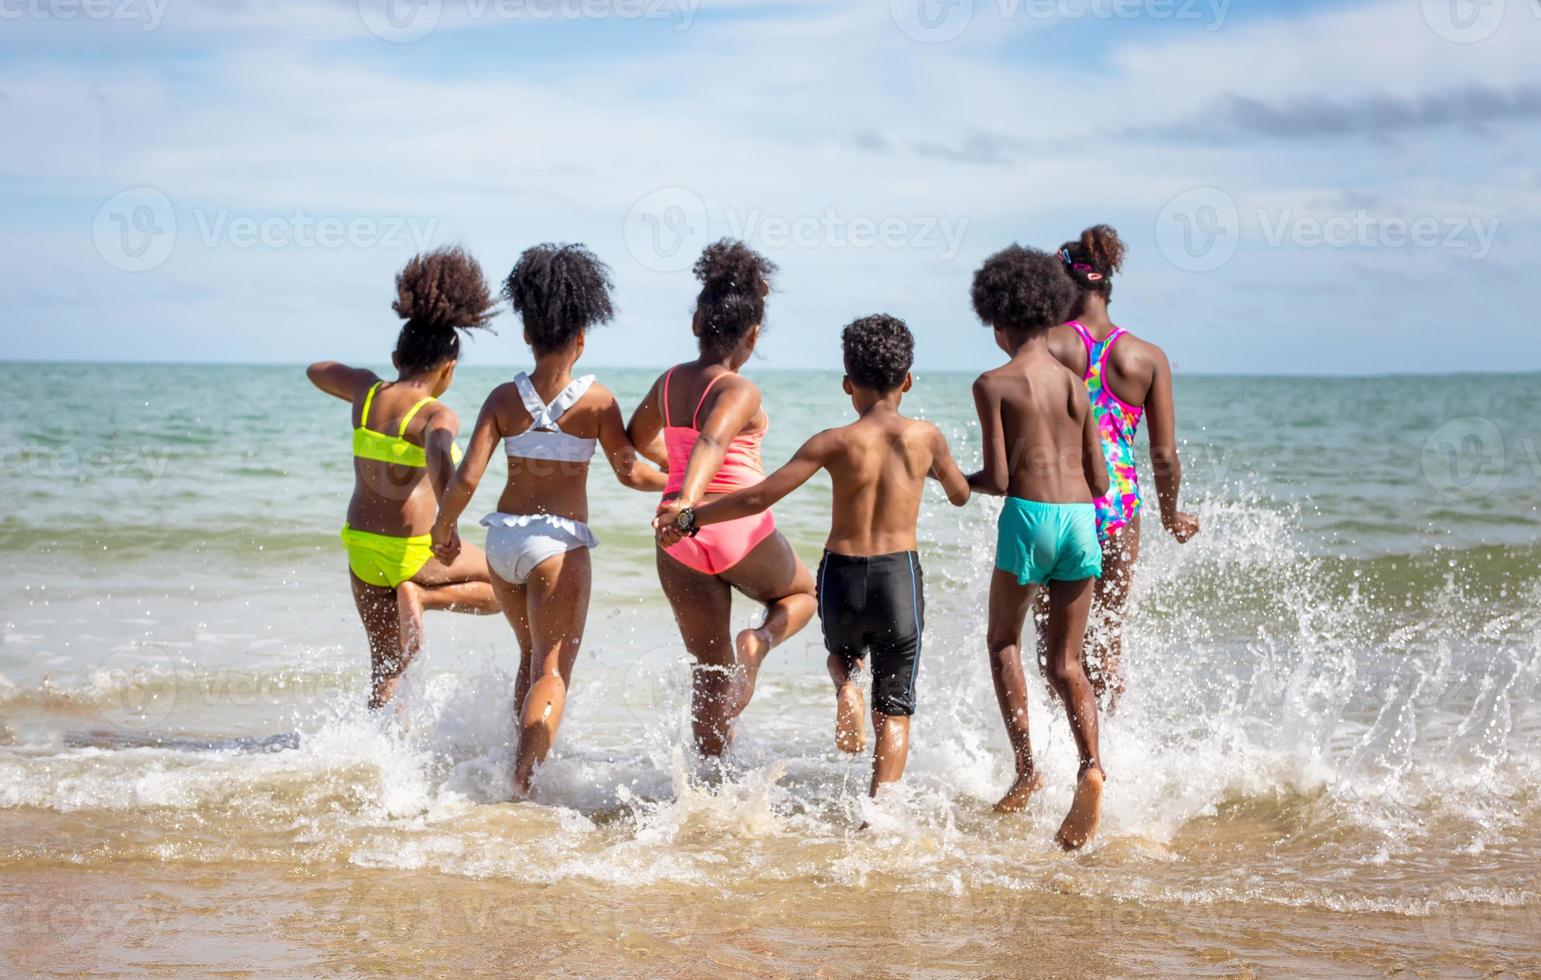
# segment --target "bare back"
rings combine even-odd
[[[1100,443],[1084,383],[1042,347],[1021,352],[1003,366],[984,373],[976,383],[975,392],[985,430],[986,472],[995,474],[997,488],[1010,496],[1045,503],[1091,503],[1094,498],[1089,473],[1104,466],[1100,453]]]
[[[935,446],[940,434],[932,424],[907,418],[895,412],[865,416],[849,425],[824,433],[829,442],[824,464],[833,481],[833,502],[830,532],[826,544],[829,551],[850,556],[876,556],[916,550],[916,530],[925,481],[935,466]]]
[[[427,404],[414,414],[401,438],[414,445],[425,447],[430,466],[414,467],[359,457],[354,457],[355,485],[346,518],[350,528],[392,536],[424,535],[433,524],[438,504],[432,476],[442,468],[442,480],[454,469],[446,444],[437,446],[429,436],[434,429],[448,428],[447,440],[452,440],[458,421],[451,410],[437,401]],[[361,418],[368,388],[353,398],[352,421],[354,429],[362,426],[379,433],[398,435],[403,420],[424,395],[423,390],[382,382],[370,401],[368,419]]]
[[[499,499],[498,510],[512,514],[547,514],[587,523],[589,519],[587,484],[591,463],[508,456],[503,450],[502,440],[528,432],[534,421],[515,384],[506,383],[493,390],[483,407],[483,418],[489,420],[499,442],[497,454],[508,460],[507,481]],[[601,439],[608,413],[618,411],[613,393],[596,382],[557,420],[561,433],[582,439]],[[549,403],[565,388],[565,381],[559,385],[544,385],[534,381],[538,397]]]
[[[1105,383],[1119,399],[1131,406],[1146,408],[1156,383],[1167,368],[1166,357],[1159,347],[1126,331],[1107,355]],[[1087,347],[1071,325],[1063,324],[1049,330],[1049,350],[1056,358],[1078,377],[1084,378],[1089,370]],[[1096,325],[1088,324],[1088,328],[1099,342],[1112,332],[1113,324],[1107,323],[1105,331],[1096,329]]]

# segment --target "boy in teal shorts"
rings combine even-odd
[[[1108,492],[1108,473],[1085,385],[1048,351],[1047,331],[1065,319],[1077,292],[1060,261],[1044,252],[1014,245],[990,257],[975,274],[971,292],[974,309],[1010,360],[979,377],[973,388],[984,444],[984,469],[968,478],[975,492],[1007,497],[1000,519],[996,563],[989,596],[988,642],[994,685],[1015,757],[1016,782],[995,808],[1000,812],[1018,812],[1044,783],[1031,754],[1021,644],[1023,628],[1037,588],[1049,592],[1046,677],[1065,707],[1081,760],[1077,792],[1055,839],[1066,849],[1080,848],[1093,836],[1100,818],[1103,774],[1098,751],[1097,699],[1080,661],[1095,579],[1101,574],[1101,549],[1097,538],[1094,499]]]

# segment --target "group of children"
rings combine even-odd
[[[1040,785],[1028,736],[1022,633],[1036,596],[1043,605],[1038,647],[1051,688],[1065,706],[1081,761],[1077,792],[1056,838],[1067,849],[1085,845],[1099,821],[1103,775],[1098,746],[1098,693],[1120,691],[1115,638],[1093,644],[1100,688],[1082,666],[1094,594],[1114,631],[1133,560],[1123,529],[1132,526],[1137,550],[1139,492],[1128,449],[1145,406],[1163,417],[1162,444],[1151,426],[1164,523],[1181,541],[1197,531],[1197,520],[1176,510],[1175,446],[1170,450],[1170,378],[1164,357],[1142,376],[1138,359],[1115,365],[1113,326],[1070,321],[1073,309],[1105,312],[1108,280],[1121,262],[1122,246],[1104,225],[1054,254],[1014,245],[990,257],[973,277],[972,305],[1009,359],[974,382],[984,448],[981,471],[963,474],[938,428],[899,412],[912,383],[913,337],[902,321],[886,315],[863,316],[843,330],[845,386],[858,418],[809,438],[787,465],[765,476],[759,446],[770,423],[756,386],[737,371],[754,351],[775,266],[739,241],[710,245],[695,268],[701,287],[692,324],[700,356],[662,374],[626,425],[614,396],[590,376],[572,377],[589,329],[613,316],[609,270],[581,245],[541,245],[524,252],[502,291],[522,320],[536,368],[491,392],[461,461],[454,446],[458,420],[435,399],[451,383],[459,331],[486,324],[494,303],[474,259],[453,248],[418,257],[398,276],[396,310],[406,321],[396,348],[397,381],[327,362],[310,367],[317,387],[355,404],[356,489],[344,531],[354,595],[372,647],[372,706],[383,706],[420,645],[423,609],[505,613],[522,649],[514,704],[521,720],[514,789],[523,796],[554,741],[585,623],[592,579],[586,484],[590,459],[599,447],[624,486],[663,494],[655,519],[660,580],[693,658],[693,727],[702,753],[722,753],[767,653],[819,615],[837,698],[836,745],[852,754],[865,749],[865,698],[852,677],[869,660],[874,747],[871,792],[903,774],[925,624],[924,581],[916,536],[925,480],[938,480],[952,505],[965,506],[974,492],[1003,497],[987,629],[991,673],[1015,758],[1017,780],[996,808],[1019,811]],[[807,570],[775,525],[769,509],[823,469],[834,483],[831,527],[816,574]],[[510,464],[498,511],[488,515],[486,553],[459,541],[459,520],[500,443]],[[763,624],[728,636],[734,590],[766,605]],[[1068,326],[1087,341],[1085,370],[1068,371],[1054,334]],[[1109,547],[1122,570],[1117,592],[1097,588]],[[1126,411],[1109,425],[1108,397]]]

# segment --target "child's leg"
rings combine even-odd
[[[480,548],[467,544],[452,565],[447,566],[435,559],[430,560],[409,580],[396,587],[396,606],[402,647],[410,660],[420,649],[424,638],[423,613],[429,610],[447,610],[478,615],[496,614],[500,608],[490,582],[491,577],[484,554]]]
[[[761,627],[739,631],[735,639],[735,657],[743,675],[737,680],[738,696],[731,713],[735,716],[746,708],[752,696],[759,669],[769,652],[803,629],[813,617],[817,608],[814,578],[782,534],[777,530],[760,543],[740,562],[720,575],[720,579],[750,598],[766,606],[766,618]]]
[[[366,633],[371,659],[371,683],[368,704],[371,709],[379,709],[391,700],[398,683],[410,660],[402,648],[396,597],[391,589],[367,584],[350,572],[350,580],[357,610]]]
[[[545,760],[555,739],[562,718],[573,665],[580,648],[587,616],[591,586],[591,558],[587,548],[579,548],[541,563],[530,575],[525,587],[532,644],[526,693],[521,700],[521,730],[515,769],[515,792],[521,796],[527,793],[536,767]]]
[[[870,793],[875,798],[881,785],[898,781],[903,775],[908,756],[910,716],[887,715],[875,710],[872,714],[875,739],[872,780]]]
[[[1082,667],[1081,658],[1093,591],[1093,579],[1056,581],[1049,584],[1050,612],[1047,634],[1049,679],[1065,705],[1080,759],[1080,779],[1074,802],[1057,835],[1057,840],[1066,848],[1080,848],[1094,833],[1099,820],[1103,774],[1099,755],[1097,705],[1095,692]]]
[[[997,812],[1013,812],[1023,809],[1032,793],[1042,787],[1042,780],[1036,771],[1032,756],[1028,720],[1026,683],[1021,661],[1021,635],[1035,587],[1021,585],[1013,574],[997,569],[991,579],[987,637],[992,675],[999,705],[1013,751],[1017,778],[1013,786],[996,806]]]
[[[857,754],[865,749],[866,741],[865,718],[866,710],[865,699],[859,685],[853,681],[852,675],[861,665],[860,659],[849,658],[842,652],[828,654],[826,661],[827,670],[834,684],[837,696],[837,713],[835,739],[838,750],[851,754]]]
[[[1089,674],[1099,699],[1104,699],[1109,714],[1114,711],[1124,690],[1121,660],[1123,619],[1140,547],[1140,523],[1138,513],[1133,522],[1115,532],[1102,544],[1103,573],[1095,585],[1092,625],[1085,648],[1085,662],[1095,664],[1097,669]]]
[[[657,552],[657,566],[661,585],[674,613],[684,646],[697,663],[692,673],[692,727],[698,750],[703,756],[720,757],[730,742],[739,686],[735,683],[737,668],[730,634],[732,614],[732,589],[727,583],[715,577],[698,572],[677,561],[660,548]]]
[[[520,653],[520,663],[516,673],[513,710],[516,719],[522,715],[523,707],[530,683],[533,644],[525,586],[511,584],[494,574],[491,578],[491,584],[506,618],[515,634]]]

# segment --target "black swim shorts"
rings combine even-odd
[[[870,651],[873,682],[872,709],[889,716],[912,716],[915,710],[915,682],[924,625],[924,593],[922,569],[917,553],[909,552],[871,557],[850,557],[826,551],[817,573],[818,604],[827,650],[843,659],[849,670]]]

